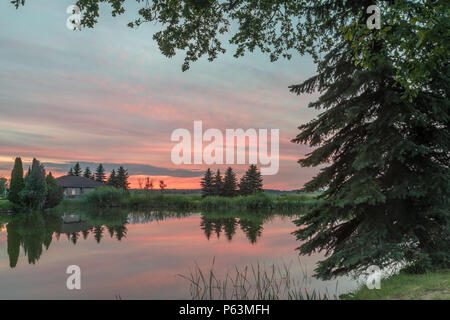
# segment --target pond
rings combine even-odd
[[[179,275],[187,275],[198,266],[204,273],[208,273],[214,260],[214,274],[219,278],[234,270],[258,265],[262,268],[269,268],[273,265],[289,267],[291,278],[301,279],[306,290],[333,295],[348,292],[357,288],[357,282],[348,276],[331,281],[321,281],[311,276],[318,261],[324,258],[322,254],[299,257],[297,248],[300,244],[291,233],[297,228],[293,222],[295,216],[247,213],[203,213],[143,212],[111,212],[105,213],[79,213],[16,215],[5,221],[0,220],[0,299],[115,299],[119,297],[123,299],[189,299],[193,298],[189,281]],[[67,277],[66,270],[69,265],[78,265],[81,271],[81,290],[68,290],[66,285]]]

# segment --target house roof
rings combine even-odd
[[[104,186],[104,184],[100,182],[87,178],[79,176],[73,176],[67,175],[57,178],[56,179],[57,182],[61,187],[66,188],[95,188],[99,187]]]

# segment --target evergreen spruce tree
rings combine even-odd
[[[82,172],[82,170],[80,164],[77,162],[73,168],[73,175],[76,176],[81,176]]]
[[[47,190],[47,194],[45,202],[45,208],[51,208],[55,207],[63,200],[64,196],[64,192],[62,187],[58,184],[56,180],[53,176],[51,172],[47,175],[46,180]]]
[[[69,177],[70,176],[74,176],[74,171],[72,166],[68,172]]]
[[[0,177],[0,196],[6,195],[7,189],[7,179],[3,177]]]
[[[224,177],[223,187],[222,191],[222,195],[226,197],[233,197],[237,195],[237,183],[236,176],[231,167],[229,167],[226,171]]]
[[[213,182],[213,191],[215,196],[220,196],[222,195],[223,185],[223,181],[222,176],[219,169],[218,169],[214,177]]]
[[[239,190],[239,194],[243,196],[246,196],[252,194],[248,181],[248,179],[247,174],[244,174],[241,178],[239,184],[238,183]]]
[[[89,167],[86,167],[84,173],[83,172],[83,177],[90,179],[92,179],[92,172],[91,172]]]
[[[241,179],[240,183],[239,184],[239,193],[242,195],[249,195],[255,193],[264,191],[263,190],[263,180],[261,174],[256,165],[252,164]]]
[[[211,171],[209,167],[201,181],[202,197],[210,196],[214,195],[214,187],[213,176]]]
[[[100,182],[104,183],[106,179],[106,176],[104,168],[102,164],[99,164],[96,170],[95,175],[95,180]]]
[[[114,187],[118,187],[117,178],[115,170],[113,169],[110,174],[107,184]]]
[[[122,166],[120,166],[117,171],[117,187],[122,189],[127,190],[129,189],[129,184],[128,180],[129,176],[128,175],[128,171]]]
[[[429,70],[429,82],[418,88],[417,96],[407,98],[407,90],[396,82],[397,75],[392,54],[381,40],[376,40],[365,54],[371,57],[372,67],[356,66],[352,60],[355,40],[343,35],[344,40],[333,48],[319,65],[319,74],[290,89],[297,94],[310,94],[317,91],[324,93],[310,107],[324,110],[316,119],[299,127],[300,132],[293,142],[306,143],[315,148],[313,152],[298,162],[305,167],[316,166],[331,163],[303,187],[305,191],[327,190],[320,197],[322,201],[311,211],[296,221],[302,228],[295,233],[301,242],[300,252],[308,255],[322,248],[330,254],[316,270],[321,277],[326,279],[356,270],[363,271],[371,265],[387,267],[399,262],[407,263],[410,270],[421,271],[450,267],[450,217],[449,212],[450,174],[449,163],[450,141],[448,125],[449,113],[450,64],[445,59],[435,68]]]
[[[42,209],[44,206],[47,194],[46,176],[44,167],[38,160],[34,159],[33,160],[30,173],[26,175],[25,182],[25,186],[20,195],[23,203],[28,207],[34,209]]]
[[[20,204],[21,199],[20,197],[20,193],[23,189],[24,187],[23,166],[22,161],[20,157],[17,157],[15,160],[14,166],[11,174],[10,187],[8,196],[8,200],[17,205]]]

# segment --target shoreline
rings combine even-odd
[[[438,271],[421,274],[412,274],[401,271],[397,274],[381,280],[381,288],[370,290],[364,285],[359,289],[352,293],[340,295],[340,300],[450,300],[450,268]]]

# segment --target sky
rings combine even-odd
[[[25,6],[17,10],[7,1],[0,2],[0,176],[9,177],[15,156],[21,156],[26,169],[33,157],[42,161],[55,176],[64,175],[74,163],[80,162],[83,169],[88,165],[92,171],[101,162],[108,171],[123,165],[128,168],[132,187],[138,187],[138,180],[148,176],[156,180],[163,179],[169,188],[199,188],[199,181],[206,168],[225,170],[228,165],[185,164],[177,165],[171,161],[171,150],[177,143],[170,140],[173,130],[184,128],[193,132],[194,121],[202,120],[204,130],[215,127],[223,132],[227,129],[280,129],[280,165],[277,175],[264,176],[265,188],[286,190],[299,189],[318,172],[318,168],[303,168],[296,162],[312,150],[308,146],[290,143],[298,132],[298,126],[312,120],[319,112],[306,106],[316,99],[318,94],[298,96],[289,92],[288,86],[300,83],[316,73],[311,57],[294,54],[291,60],[280,60],[271,64],[268,56],[255,52],[238,59],[232,57],[234,47],[227,45],[227,53],[213,62],[202,59],[191,65],[191,70],[182,73],[183,51],[169,59],[161,54],[151,35],[162,27],[154,24],[144,24],[137,29],[130,29],[125,25],[137,17],[138,4],[128,0],[125,15],[113,18],[109,5],[101,5],[100,17],[94,29],[84,28],[80,31],[72,31],[66,28],[67,8],[74,0],[27,0]],[[231,165],[240,177],[248,165]]]

